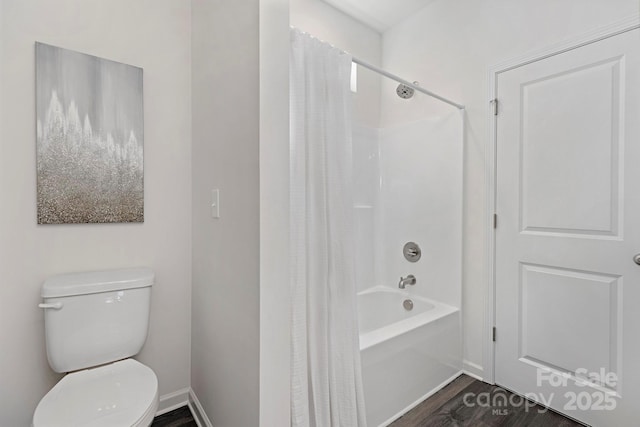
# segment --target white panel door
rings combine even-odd
[[[496,308],[495,379],[497,384],[534,399],[574,418],[595,426],[640,426],[640,266],[633,261],[640,247],[640,30],[634,30],[501,73],[498,78],[497,157]]]

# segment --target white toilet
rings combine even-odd
[[[45,303],[39,305],[45,310],[45,330],[48,361],[52,369],[57,372],[69,372],[40,400],[33,417],[33,426],[70,427],[74,426],[111,427],[149,426],[153,420],[158,404],[158,385],[155,373],[148,367],[130,358],[140,351],[146,339],[148,327],[151,289],[154,279],[154,273],[145,267],[119,270],[67,274],[55,276],[45,281],[41,293]]]

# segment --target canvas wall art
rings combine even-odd
[[[36,49],[37,160],[37,216],[39,224],[144,222],[143,167],[143,74],[140,68],[37,42]]]

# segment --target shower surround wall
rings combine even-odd
[[[376,246],[378,238],[376,231],[379,193],[380,193],[380,129],[353,123],[353,143],[354,206],[355,238],[357,254],[355,261],[357,289],[361,291],[378,284],[377,279],[380,275],[379,267],[376,262]]]
[[[359,290],[375,286],[398,288],[399,279],[412,273],[417,279],[417,285],[405,288],[412,294],[432,299],[460,308],[461,304],[462,206],[462,131],[462,112],[450,111],[443,117],[432,118],[381,128],[374,128],[358,124],[354,126],[353,139],[354,183],[354,209],[356,218],[358,259],[356,264]],[[405,259],[402,251],[404,244],[411,241],[416,242],[422,250],[422,258],[413,264]]]
[[[377,207],[378,212],[377,225],[376,264],[382,270],[378,272],[379,285],[398,288],[399,278],[412,274],[418,279],[416,285],[407,287],[408,293],[432,299],[459,308],[461,303],[462,210],[462,112],[454,111],[444,118],[432,118],[380,129],[380,171],[381,183]],[[404,244],[411,241],[416,242],[422,250],[422,256],[415,264],[405,259],[402,251]]]

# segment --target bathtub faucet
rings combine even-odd
[[[410,274],[406,278],[400,277],[400,280],[398,285],[400,289],[405,289],[406,284],[407,285],[414,285],[416,284],[416,280],[415,276]]]

